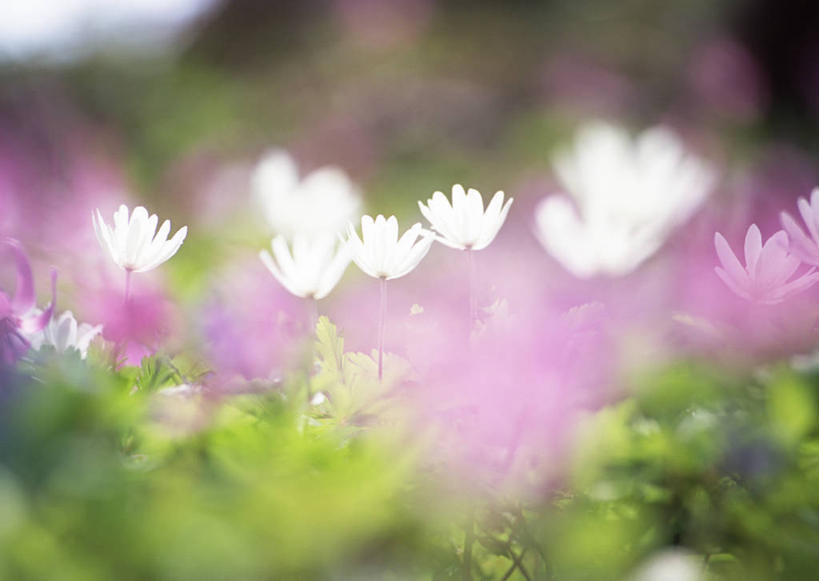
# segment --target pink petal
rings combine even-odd
[[[762,248],[762,244],[761,233],[755,223],[748,228],[745,239],[744,248],[745,259],[747,271],[752,278],[757,268],[757,264]]]
[[[749,278],[747,273],[738,260],[725,239],[719,232],[715,233],[714,242],[718,257],[728,276],[742,286],[749,286]]]

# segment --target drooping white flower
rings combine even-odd
[[[398,239],[399,226],[396,217],[391,215],[387,220],[382,214],[374,219],[370,216],[366,215],[361,218],[362,239],[358,237],[354,225],[348,224],[347,243],[350,247],[353,260],[363,272],[374,278],[393,279],[406,275],[416,267],[428,252],[434,240],[434,234],[422,228],[421,223],[416,223]]]
[[[800,259],[789,253],[787,246],[788,241],[786,231],[780,230],[768,239],[763,245],[759,228],[753,223],[747,231],[744,244],[744,254],[746,266],[743,267],[721,233],[715,233],[715,248],[722,267],[715,267],[716,273],[733,292],[744,299],[762,304],[774,304],[779,303],[792,294],[803,291],[819,281],[819,274],[812,269],[795,279],[791,279],[801,263]]]
[[[79,324],[71,311],[65,311],[58,317],[52,317],[47,325],[38,333],[31,337],[30,341],[33,349],[38,350],[44,345],[53,346],[57,352],[63,353],[70,349],[74,349],[80,352],[82,359],[86,358],[88,349],[91,342],[102,330],[102,325],[93,326],[87,323]]]
[[[328,166],[317,169],[299,179],[298,168],[290,155],[281,150],[273,150],[264,156],[255,169],[252,179],[253,196],[260,206],[263,214],[275,232],[291,239],[297,235],[309,235],[336,234],[342,232],[347,223],[357,214],[361,203],[361,197],[356,187],[340,168]]]
[[[264,249],[258,255],[274,277],[291,293],[300,297],[311,297],[318,300],[327,296],[339,281],[351,259],[350,251],[347,245],[339,242],[336,236],[331,233],[312,237],[303,235],[294,236],[291,249],[284,236],[280,235],[273,238],[271,244],[273,254]]]
[[[803,198],[798,199],[798,208],[801,216],[808,230],[807,236],[804,231],[788,213],[782,211],[781,222],[784,229],[788,233],[790,251],[804,262],[813,266],[819,266],[819,188],[814,188],[811,195],[810,202]]]
[[[574,149],[556,156],[553,165],[566,194],[547,197],[536,208],[536,233],[544,248],[566,268],[578,277],[586,278],[598,275],[621,276],[631,272],[658,250],[675,227],[686,221],[703,202],[713,187],[715,176],[710,166],[687,151],[681,141],[668,128],[656,127],[645,131],[634,139],[623,129],[596,121],[582,128],[578,134]]]
[[[151,270],[169,259],[178,251],[187,234],[187,226],[183,226],[169,241],[171,225],[170,220],[165,220],[157,232],[158,217],[154,214],[149,216],[148,211],[142,206],[135,207],[129,218],[129,209],[122,204],[113,217],[113,227],[108,226],[98,209],[92,217],[96,235],[101,246],[108,251],[116,264],[125,270],[131,272],[143,272]]]
[[[457,184],[452,187],[452,203],[441,191],[436,191],[425,206],[420,200],[418,204],[421,212],[438,234],[437,240],[450,247],[460,249],[480,250],[491,244],[505,220],[513,199],[508,199],[504,205],[504,193],[498,190],[485,210],[480,192],[472,188],[466,192],[461,184]]]

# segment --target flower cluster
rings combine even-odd
[[[279,283],[292,294],[302,298],[323,299],[334,289],[351,260],[368,276],[387,280],[402,277],[414,270],[427,253],[435,240],[456,249],[479,250],[491,244],[506,218],[513,199],[504,200],[504,193],[498,191],[485,209],[481,193],[472,188],[467,193],[461,185],[453,186],[451,203],[442,192],[435,192],[427,204],[418,203],[420,210],[435,232],[425,229],[417,222],[400,236],[397,217],[361,216],[361,237],[352,224],[352,214],[361,204],[358,191],[342,171],[332,167],[319,168],[299,181],[297,168],[291,157],[284,152],[274,151],[262,159],[255,172],[253,180],[254,194],[277,235],[271,241],[272,254],[266,250],[259,252],[260,259]],[[340,231],[342,220],[347,225],[346,237],[333,236]]]

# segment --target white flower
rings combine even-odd
[[[702,558],[695,555],[679,549],[661,551],[654,555],[639,568],[634,575],[630,577],[630,581],[704,581],[705,577],[703,573]]]
[[[327,296],[337,284],[351,259],[350,252],[346,244],[340,244],[333,233],[312,237],[297,234],[293,240],[291,250],[284,236],[280,235],[274,237],[271,244],[273,255],[263,249],[259,254],[262,261],[276,279],[291,293],[297,296],[321,299]]]
[[[108,251],[116,264],[127,271],[134,272],[144,272],[155,268],[173,256],[181,246],[187,234],[187,226],[182,227],[169,241],[168,236],[171,227],[170,220],[165,220],[157,232],[158,219],[156,215],[148,215],[148,211],[143,206],[135,207],[129,218],[129,209],[122,204],[113,217],[113,228],[109,227],[98,209],[92,217],[96,234],[100,245]]]
[[[714,173],[707,164],[688,152],[680,140],[668,129],[657,127],[645,131],[634,140],[621,128],[598,122],[581,128],[574,149],[557,156],[553,162],[556,174],[568,195],[552,196],[542,201],[536,209],[537,235],[545,249],[575,275],[586,278],[601,274],[619,276],[629,273],[657,251],[674,228],[687,220],[705,200],[714,183]]]
[[[57,352],[63,353],[69,349],[74,349],[80,352],[82,359],[86,358],[89,344],[102,330],[102,325],[93,326],[87,323],[79,324],[71,311],[65,311],[57,318],[52,318],[44,328],[30,339],[31,344],[33,349],[38,350],[44,345],[53,346]]]
[[[398,239],[398,223],[395,215],[385,219],[383,215],[378,215],[375,220],[366,214],[361,219],[362,239],[357,234],[353,224],[348,224],[348,237],[347,242],[350,247],[353,260],[363,272],[375,278],[394,279],[405,275],[412,271],[426,255],[434,241],[434,233],[422,229],[421,223],[416,223]]]
[[[347,223],[356,215],[361,204],[361,197],[356,187],[341,169],[331,166],[323,167],[309,173],[300,181],[295,161],[283,150],[274,150],[265,155],[256,167],[252,180],[253,195],[261,207],[263,214],[275,232],[290,239],[297,235],[336,234],[342,232]]]
[[[776,304],[793,294],[807,289],[819,280],[819,274],[812,269],[792,280],[794,274],[801,264],[800,259],[789,253],[787,234],[782,230],[778,231],[763,244],[760,231],[756,225],[752,224],[747,231],[744,244],[745,268],[741,264],[723,236],[719,232],[715,233],[715,248],[722,267],[715,267],[716,273],[733,292],[744,299],[763,304]]]
[[[477,190],[470,188],[467,195],[462,185],[457,184],[452,187],[452,204],[441,191],[436,191],[425,206],[420,200],[418,204],[421,212],[438,234],[437,240],[451,248],[480,250],[489,245],[494,239],[505,220],[513,199],[508,199],[504,205],[504,193],[500,191],[496,192],[485,211],[481,194]]]

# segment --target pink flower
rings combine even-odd
[[[715,233],[715,247],[722,266],[715,268],[716,273],[733,292],[744,299],[761,304],[778,304],[790,295],[807,289],[819,280],[819,274],[812,269],[793,280],[790,280],[801,263],[800,259],[788,251],[788,235],[781,229],[762,244],[760,229],[753,223],[746,233],[744,248],[746,266],[743,267],[721,233]]]
[[[806,235],[804,231],[786,211],[781,213],[781,223],[790,241],[790,251],[804,262],[813,266],[819,266],[819,188],[813,188],[810,204],[805,198],[798,199],[798,207],[801,215],[808,229],[810,237]]]
[[[41,331],[51,319],[56,300],[56,271],[52,271],[52,299],[48,308],[43,311],[36,310],[32,270],[27,256],[19,242],[12,238],[0,239],[0,246],[10,249],[15,259],[17,274],[15,294],[12,298],[0,290],[0,365],[13,365],[30,347],[29,337]]]

